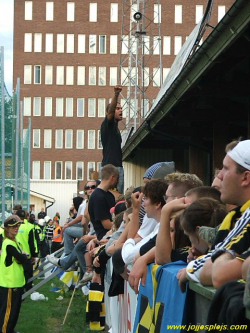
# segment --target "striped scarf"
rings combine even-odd
[[[240,211],[242,215],[240,219],[236,222],[234,227],[227,235],[224,240],[215,245],[214,250],[210,251],[205,255],[200,257],[189,264],[187,268],[187,272],[190,277],[194,280],[198,282],[199,280],[196,273],[202,268],[206,260],[210,258],[213,253],[215,249],[221,248],[221,247],[230,248],[233,238],[241,233],[246,225],[250,222],[250,200],[240,207]],[[218,231],[228,229],[229,231],[233,219],[236,213],[239,208],[236,208],[229,212],[223,221]],[[197,276],[192,278],[192,274]]]

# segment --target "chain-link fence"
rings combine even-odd
[[[20,103],[20,81],[18,80],[15,92],[12,97],[8,93],[4,83],[4,55],[3,46],[0,49],[0,89],[1,93],[0,102],[1,124],[0,133],[1,131],[0,140],[1,150],[0,167],[1,187],[0,210],[0,224],[11,213],[14,205],[17,204],[21,204],[24,210],[29,211],[30,157],[30,122],[27,130],[23,131],[23,126],[22,103]]]

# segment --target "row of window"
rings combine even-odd
[[[80,161],[76,162],[75,168],[72,161],[64,161],[66,162],[58,161],[55,162],[55,168],[56,169],[52,170],[52,161],[32,161],[32,179],[45,179],[49,180],[52,179],[52,171],[54,175],[54,179],[59,180],[63,179],[68,180],[76,179],[77,180],[84,180],[84,162]],[[101,168],[101,162],[87,162],[87,179],[91,179],[91,174],[94,170],[100,172]],[[41,174],[41,163],[43,163],[43,174]],[[75,169],[75,175],[74,171]]]
[[[55,108],[55,116],[58,117],[85,117],[85,98],[76,98],[76,103],[74,106],[74,100],[72,97],[66,98],[60,97],[54,98],[55,107],[53,104],[53,97],[45,97],[42,104],[42,97],[23,97],[23,116],[42,116],[49,117],[53,116],[53,111]],[[110,101],[107,102],[105,98],[87,98],[87,114],[89,118],[94,118],[92,117],[105,118],[106,106]],[[123,108],[123,114],[124,118],[134,118],[134,112],[137,112],[138,106],[138,100],[132,100],[130,107],[130,111],[128,111],[128,106],[125,99],[120,99],[120,102]],[[140,111],[141,116],[145,116],[149,110],[153,102],[145,98],[143,101],[143,110]],[[74,111],[76,107],[76,112]]]
[[[44,71],[42,74],[43,69],[41,65],[24,65],[24,84],[39,84],[52,85],[53,83],[57,85],[85,85],[85,66],[76,66],[77,75],[75,79],[75,66],[60,66],[44,65]],[[121,74],[121,83],[123,86],[134,85],[138,84],[138,80],[143,76],[144,81],[140,83],[144,86],[148,86],[152,83],[153,86],[157,87],[161,86],[161,75],[159,67],[153,69],[152,74],[149,67],[144,67],[143,71],[143,75],[135,67],[130,69],[127,67],[122,67]],[[102,86],[107,86],[107,67],[88,66],[88,85],[93,86],[97,85]],[[109,67],[109,85],[114,86],[118,83],[118,67]],[[169,72],[169,68],[163,68],[163,80]],[[55,81],[53,80],[54,72],[55,70]],[[44,75],[44,82],[42,78]]]
[[[43,37],[43,33],[24,33],[24,52],[34,52],[38,53],[43,52],[43,38],[45,38],[45,47],[44,51],[47,53],[52,53],[55,51],[58,53],[67,53],[72,54],[76,52],[81,54],[86,52],[86,40],[88,37],[88,53],[91,54],[107,54],[107,44],[108,40],[106,35],[101,35],[91,34],[86,38],[86,34],[61,34],[45,33]],[[163,39],[163,55],[171,55],[171,36],[162,36],[164,37],[156,36],[151,37],[144,35],[141,38],[141,44],[143,47],[143,54],[146,55],[153,54],[157,55],[160,54],[161,42]],[[134,36],[123,35],[121,39],[121,53],[126,54],[129,52],[136,53],[137,49],[137,43],[138,39]],[[109,35],[109,54],[118,54],[118,35]],[[175,45],[175,54],[179,53],[178,52]],[[56,41],[53,39],[55,35]],[[75,37],[77,37],[77,41],[76,43]],[[53,46],[56,42],[56,47]],[[176,44],[176,37],[175,42]]]
[[[97,3],[89,3],[89,22],[98,22],[98,8]],[[183,6],[176,3],[174,11],[174,23],[178,24],[182,24],[183,20]],[[67,13],[65,18],[70,22],[75,21],[75,11],[76,11],[74,2],[67,2],[66,9]],[[47,0],[46,4],[45,21],[54,21],[54,2],[48,1]],[[152,7],[153,15],[153,19],[154,23],[161,23],[161,15],[162,9],[160,4],[156,4]],[[33,1],[25,1],[25,20],[33,20]],[[118,3],[110,3],[110,22],[118,22]],[[195,12],[195,23],[198,24],[203,16],[204,10],[204,5],[196,5]],[[225,12],[225,6],[221,5],[218,8],[218,21],[224,16]],[[131,20],[134,20],[133,16],[138,10],[137,4],[131,5]]]
[[[44,137],[43,148],[48,149],[52,148],[52,142],[54,142],[54,147],[57,149],[73,149],[73,144],[75,141],[75,149],[84,149],[84,130],[78,130],[74,131],[73,129],[56,129],[54,134],[55,136],[52,141],[52,129],[44,129]],[[87,140],[88,138],[87,148],[90,149],[102,149],[101,139],[100,134],[100,130],[97,131],[97,145],[96,142],[96,130],[88,130],[88,135]],[[33,129],[33,148],[41,148],[41,129]],[[24,134],[25,136],[25,131]]]
[[[76,98],[76,115],[74,109],[74,98],[67,98],[59,97],[55,99],[55,113],[56,117],[64,117],[62,116],[71,117],[75,116],[80,117],[85,117],[85,98]],[[32,97],[23,97],[23,116],[42,116],[42,101],[41,97],[33,97],[33,106],[32,103]],[[88,117],[96,117],[96,109],[97,111],[97,117],[105,117],[106,99],[104,98],[88,98],[88,102],[87,106],[88,110]],[[53,97],[44,97],[44,111],[43,116],[52,116],[54,107],[53,106]],[[32,110],[32,105],[33,107],[33,113]]]
[[[66,21],[71,22],[75,21],[75,3],[73,2],[67,2],[66,5]],[[45,14],[45,20],[48,21],[53,21],[54,19],[54,2],[50,1],[46,1]],[[32,20],[33,18],[33,1],[25,1],[25,12],[24,19],[27,20]],[[97,3],[89,3],[89,22],[97,22]],[[110,22],[118,22],[118,4],[116,3],[111,3],[110,6]]]
[[[75,45],[75,34],[56,34],[56,53],[74,53],[76,48]],[[43,37],[42,33],[24,33],[24,52],[43,52]],[[99,46],[99,54],[106,54],[107,35],[89,35],[89,46],[88,51],[90,54],[97,53],[97,41]],[[54,52],[54,33],[45,33],[45,52],[50,53]],[[77,53],[86,53],[86,34],[77,34]],[[110,54],[117,54],[118,50],[118,35],[110,35]]]

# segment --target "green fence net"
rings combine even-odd
[[[21,204],[23,209],[29,211],[30,172],[30,123],[27,130],[23,131],[22,124],[22,107],[19,94],[20,88],[19,79],[13,96],[9,95],[4,83],[4,75],[3,47],[0,48],[0,89],[1,93],[0,102],[1,124],[0,129],[0,143],[1,147],[0,164],[1,189],[0,208],[0,224],[12,213],[13,206],[16,204]]]

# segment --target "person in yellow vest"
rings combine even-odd
[[[22,249],[16,238],[21,222],[20,218],[16,215],[11,215],[4,221],[4,236],[2,246],[2,250],[0,258],[0,308],[0,332],[5,333],[11,333],[15,332],[14,329],[18,319],[22,300],[23,288],[25,284],[24,270],[23,267],[28,260],[26,255],[22,253]]]
[[[24,210],[17,210],[16,215],[20,217],[22,223],[18,231],[16,238],[21,244],[23,250],[28,256],[28,263],[24,266],[24,270],[26,281],[33,276],[33,264],[35,263],[36,259],[38,256],[38,247],[37,242],[35,237],[35,233],[34,224],[28,222],[26,218],[26,215]],[[32,288],[32,282],[30,282],[25,285],[25,289],[26,291]]]
[[[58,250],[63,247],[62,241],[63,243],[62,229],[59,224],[59,220],[57,216],[56,215],[53,219],[53,222],[55,227],[53,233],[52,243],[51,250],[52,253]]]
[[[2,243],[3,241],[4,231],[4,227],[3,223],[0,227],[0,255],[1,253]]]

